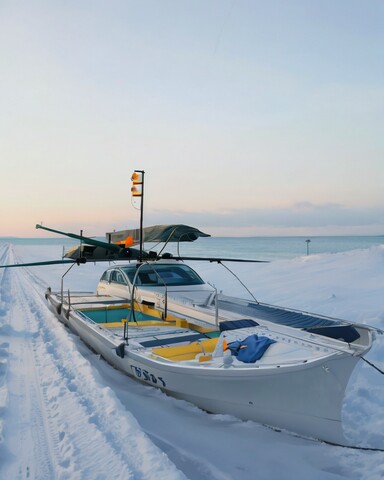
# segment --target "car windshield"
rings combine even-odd
[[[195,285],[205,284],[204,282],[198,274],[185,264],[165,264],[157,265],[145,265],[141,267],[139,271],[137,284],[145,286],[172,286]],[[136,271],[136,267],[130,266],[128,267],[122,267],[121,269],[128,277],[132,284],[134,277]]]

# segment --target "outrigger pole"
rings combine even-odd
[[[131,191],[133,197],[140,197],[141,202],[140,205],[140,253],[139,260],[141,263],[143,256],[143,211],[144,189],[144,178],[145,172],[142,170],[135,170],[131,177],[132,183]]]

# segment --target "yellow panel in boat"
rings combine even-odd
[[[105,328],[115,328],[122,327],[124,325],[123,322],[119,321],[121,322],[114,322],[102,323],[98,323],[96,324]]]
[[[186,345],[173,346],[153,348],[152,352],[157,355],[170,360],[174,361],[191,360],[195,358],[197,354],[202,353],[213,352],[217,344],[218,338],[213,338],[198,342],[194,342],[190,344]]]
[[[104,308],[100,308],[100,306],[98,309],[107,311],[111,310],[130,309],[130,305],[126,304],[119,304],[117,305],[105,305]],[[89,306],[91,307],[87,307],[81,308],[81,311],[91,311],[95,310],[95,307],[93,306]]]
[[[176,319],[175,322],[176,322],[176,326],[180,328],[189,328],[189,324],[187,320],[183,319]]]
[[[213,332],[217,330],[213,328],[209,328],[193,324],[184,319],[175,318],[175,324],[177,327],[184,328],[188,328],[192,330],[197,331],[201,333]],[[169,320],[168,317],[167,320]]]
[[[128,329],[129,327],[130,326],[134,327],[153,326],[174,326],[174,322],[161,321],[153,320],[140,321],[136,322],[135,321],[127,322],[127,319],[123,319],[119,322],[114,322],[102,323],[98,324],[106,328],[116,328],[120,327],[124,325],[124,323],[128,323]]]
[[[199,357],[198,358],[199,362],[203,362],[212,360],[212,355],[203,355]]]
[[[161,319],[163,316],[163,312],[151,306],[143,304],[139,304],[135,301],[135,310],[136,312],[140,312],[147,315]],[[166,322],[167,321],[172,321],[179,320],[179,318],[171,314],[167,314]]]

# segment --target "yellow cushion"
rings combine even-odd
[[[197,354],[202,353],[213,352],[217,343],[218,338],[213,338],[198,342],[194,342],[190,344],[186,345],[182,345],[163,347],[153,348],[152,352],[157,355],[170,360],[175,361],[190,360],[195,358]]]

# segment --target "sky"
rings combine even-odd
[[[139,226],[139,201],[131,199],[131,175],[134,169],[145,170],[144,224],[186,223],[218,236],[283,235],[384,235],[384,86],[383,81],[384,5],[381,0],[365,2],[350,0],[269,0],[103,0],[0,0],[0,236],[47,236],[46,232],[34,230],[35,223],[90,235]]]

